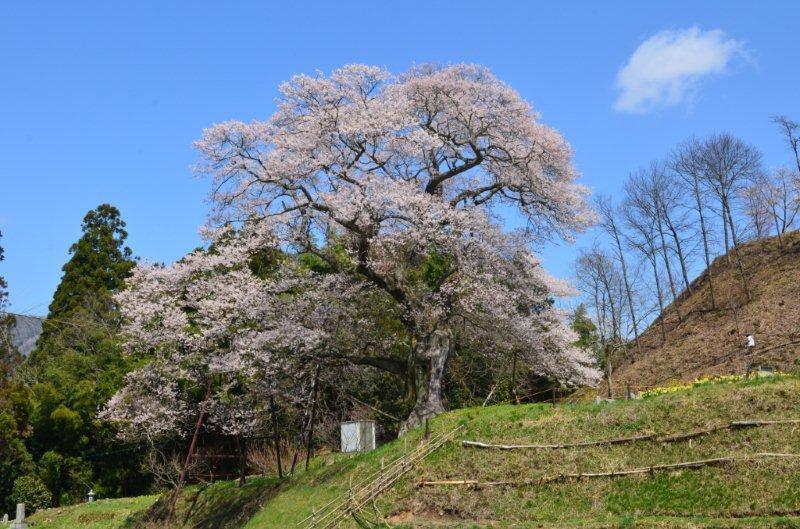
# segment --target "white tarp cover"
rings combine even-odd
[[[374,421],[352,421],[341,423],[341,452],[369,451],[375,449],[375,425]]]

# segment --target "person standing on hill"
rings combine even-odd
[[[746,342],[745,358],[747,359],[752,353],[755,347],[755,340],[754,335],[751,333],[747,335]],[[744,376],[746,380],[749,376],[752,366],[752,361],[746,359],[746,367]]]

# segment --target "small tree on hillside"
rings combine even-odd
[[[574,343],[580,348],[596,354],[599,343],[598,329],[588,313],[587,307],[584,303],[580,303],[575,309],[570,316],[570,326],[578,334],[578,340]]]
[[[792,228],[800,211],[800,175],[787,167],[781,167],[771,173],[764,173],[746,192],[758,194],[758,200],[766,214],[766,223],[772,225],[781,245],[784,245],[784,234]]]
[[[796,168],[797,168],[797,174],[800,175],[800,124],[782,115],[772,117],[772,120],[778,127],[781,134],[784,138],[793,155]]]
[[[752,185],[745,188],[741,191],[742,205],[743,212],[749,222],[747,228],[754,239],[761,239],[767,236],[770,228],[771,218],[769,200],[770,190],[764,187],[770,185],[766,177],[758,178]]]

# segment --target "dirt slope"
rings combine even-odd
[[[776,237],[748,243],[740,248],[751,290],[751,298],[748,302],[734,254],[718,257],[711,267],[716,304],[713,310],[706,271],[692,283],[692,292],[683,292],[677,304],[683,319],[679,321],[674,305],[665,310],[666,341],[662,340],[660,320],[655,320],[639,339],[639,347],[617,361],[616,371],[612,380],[615,392],[622,392],[627,384],[637,387],[660,385],[672,380],[692,380],[704,375],[742,373],[747,364],[768,364],[785,371],[797,370],[800,356],[800,231],[785,235],[785,247],[781,247]],[[752,354],[746,355],[746,336],[751,333],[756,337],[756,346]]]

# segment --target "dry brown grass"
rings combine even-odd
[[[662,342],[658,320],[640,336],[640,351],[633,350],[620,360],[613,380],[615,393],[623,394],[626,384],[641,387],[665,384],[673,380],[689,381],[704,375],[742,373],[748,363],[772,365],[783,371],[796,371],[800,350],[800,231],[785,236],[785,247],[781,248],[777,238],[754,241],[742,246],[741,250],[751,288],[752,300],[748,302],[735,261],[729,265],[725,255],[718,258],[711,266],[717,307],[712,311],[708,282],[704,273],[694,281],[692,294],[684,293],[679,302],[684,321],[679,322],[672,306],[666,308],[667,341]],[[756,347],[753,355],[745,356],[746,337],[750,332],[756,336]]]

